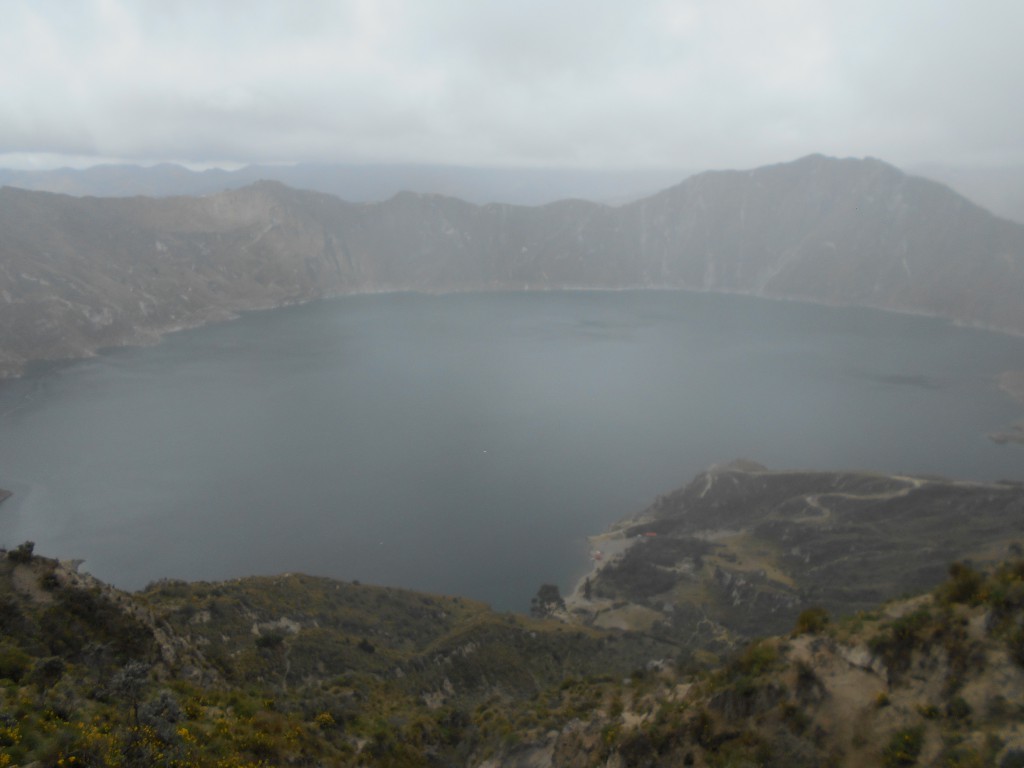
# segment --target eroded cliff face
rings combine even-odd
[[[77,198],[5,188],[0,191],[0,373],[17,373],[27,360],[83,356],[103,346],[149,342],[169,330],[230,318],[240,310],[265,308],[347,293],[413,290],[435,292],[583,288],[662,288],[728,292],[932,314],[975,325],[1024,333],[1024,227],[998,219],[938,184],[908,176],[877,160],[839,160],[815,156],[747,172],[708,172],[644,200],[618,208],[571,200],[533,208],[497,204],[478,206],[444,196],[403,193],[383,203],[351,204],[327,195],[293,190],[271,181],[204,198]]]

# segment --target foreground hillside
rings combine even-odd
[[[648,638],[568,626],[554,621],[498,614],[472,601],[295,575],[217,583],[160,582],[137,594],[126,594],[77,571],[75,565],[38,557],[27,543],[0,558],[0,766],[40,761],[44,765],[387,765],[448,764],[467,761],[474,750],[512,737],[518,727],[550,719],[532,702],[567,679],[619,679],[672,649]]]
[[[664,659],[658,646],[636,635],[605,633],[493,613],[466,601],[295,576],[206,584],[162,583],[130,596],[76,573],[73,567],[35,556],[27,545],[5,553],[0,570],[0,765],[170,766],[343,765],[357,766],[756,766],[1021,766],[1024,754],[1024,561],[1007,562],[985,575],[959,563],[935,592],[835,623],[819,608],[801,613],[792,634],[757,641],[709,667]]]
[[[960,563],[952,568],[950,579],[931,594],[896,602],[833,625],[824,611],[813,609],[801,614],[791,634],[753,642],[722,665],[704,673],[685,676],[678,671],[638,676],[613,692],[610,705],[587,720],[571,723],[545,742],[552,765],[719,766],[998,766],[1002,768],[1024,765],[1024,562],[1003,564],[985,576]]]
[[[532,208],[508,205],[473,205],[453,198],[404,193],[382,203],[358,204],[269,182],[203,198],[79,198],[7,188],[0,189],[0,373],[17,374],[28,360],[78,357],[105,346],[148,342],[171,330],[229,318],[240,310],[265,308],[339,294],[380,291],[475,291],[582,288],[663,288],[727,292],[931,314],[970,324],[1024,333],[1024,227],[993,216],[939,184],[906,175],[878,160],[841,160],[814,155],[794,162],[743,172],[712,172],[691,177],[680,185],[619,208],[573,200]]]
[[[127,594],[78,571],[77,564],[39,557],[30,542],[0,554],[0,765],[185,766],[553,766],[1022,766],[1024,757],[1024,563],[1020,558],[1024,486],[861,473],[771,472],[749,461],[712,469],[594,541],[607,550],[594,573],[565,602],[552,584],[539,588],[531,617],[498,613],[469,600],[291,574],[218,583],[162,581]],[[877,606],[892,597],[929,590],[930,594]],[[990,563],[987,575],[964,562]]]

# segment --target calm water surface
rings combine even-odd
[[[248,316],[237,322],[173,335],[158,347],[120,350],[73,364],[40,366],[22,380],[0,383],[0,485],[17,493],[0,507],[0,546],[33,539],[42,554],[85,558],[87,570],[119,586],[135,589],[156,578],[213,579],[294,571],[477,597],[504,609],[525,607],[541,581],[569,586],[585,565],[584,538],[683,483],[710,464],[746,456],[775,468],[869,469],[940,474],[987,480],[1024,477],[1024,450],[993,445],[984,435],[1024,416],[1024,410],[999,393],[991,377],[1003,370],[1024,368],[1024,340],[957,328],[937,320],[724,296],[661,292],[360,296]]]

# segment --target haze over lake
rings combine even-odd
[[[85,558],[87,570],[119,587],[136,588],[160,577],[207,579],[295,571],[481,598],[500,608],[525,608],[541,581],[570,585],[586,566],[584,538],[686,482],[710,464],[745,456],[775,468],[865,469],[938,474],[983,480],[1024,479],[1024,450],[994,445],[985,435],[1020,418],[1022,409],[998,391],[992,378],[1001,371],[1024,368],[1024,340],[951,326],[942,320],[718,295],[668,292],[555,293],[357,296],[247,316],[236,322],[175,334],[151,349],[121,349],[77,363],[40,366],[22,380],[0,382],[0,484],[17,494],[0,507],[0,546],[33,539],[42,555]]]

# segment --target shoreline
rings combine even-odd
[[[500,293],[588,293],[653,292],[705,294],[751,298],[765,301],[802,304],[837,309],[860,309],[889,314],[936,319],[956,327],[1024,339],[1024,328],[991,326],[924,310],[829,301],[800,296],[771,295],[753,290],[677,285],[635,284],[617,287],[589,285],[537,286],[503,286],[499,285],[429,290],[382,286],[340,291],[331,291],[315,296],[285,298],[278,302],[258,303],[252,306],[206,307],[191,318],[163,326],[133,328],[131,333],[118,341],[85,346],[76,354],[52,358],[32,357],[21,359],[0,359],[0,380],[22,378],[31,364],[71,362],[97,356],[107,349],[148,346],[161,343],[165,335],[235,320],[245,313],[262,312],[357,296],[408,294],[435,296]],[[1018,402],[1024,404],[1024,371],[1006,371],[998,376],[999,386]]]
[[[586,582],[610,564],[617,562],[626,551],[636,543],[636,539],[630,539],[625,536],[622,529],[613,527],[613,529],[586,538],[590,553],[591,566],[587,572],[578,578],[573,588],[564,598],[567,610],[582,608],[586,605],[593,605],[594,601],[586,599],[583,595]],[[600,559],[594,557],[595,553],[601,553]]]

